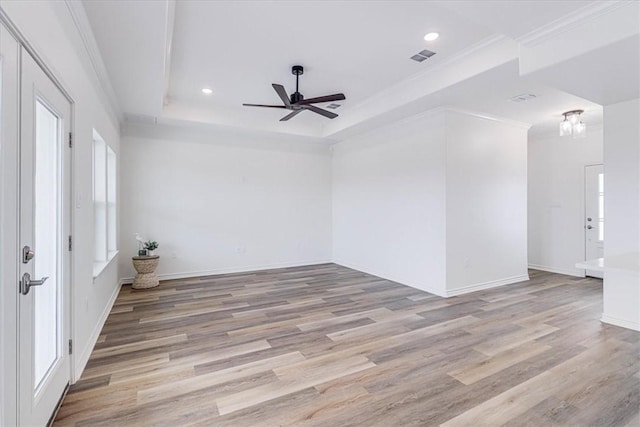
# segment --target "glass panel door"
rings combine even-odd
[[[585,167],[585,218],[584,222],[585,238],[585,260],[591,260],[604,257],[604,174],[603,165],[590,165]],[[603,274],[600,272],[590,270],[586,270],[586,275],[589,276],[602,278]]]
[[[71,103],[28,53],[23,52],[22,59],[20,133],[19,238],[20,255],[18,309],[18,425],[46,425],[71,378],[71,364],[68,348],[70,332],[70,253],[65,245],[70,232],[70,210],[71,204],[70,165],[71,153],[66,139],[70,129]]]
[[[60,356],[60,309],[59,254],[61,248],[60,199],[59,187],[61,137],[59,117],[38,99],[36,101],[34,207],[34,251],[38,256],[33,258],[35,278],[47,277],[45,285],[34,288],[34,360],[35,364],[34,391],[39,390],[41,384]]]

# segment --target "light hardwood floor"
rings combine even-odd
[[[123,287],[80,381],[72,386],[56,418],[55,425],[121,426],[129,425],[274,426],[287,425],[366,426],[519,426],[640,426],[640,333],[600,323],[603,282],[534,271],[527,282],[446,299],[336,265],[324,265],[162,282],[159,288],[141,291]]]

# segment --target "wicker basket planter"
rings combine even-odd
[[[159,280],[155,272],[159,262],[159,256],[137,256],[132,258],[134,267],[137,272],[132,285],[132,289],[146,289],[155,287],[159,285]]]

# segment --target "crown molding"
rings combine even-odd
[[[351,134],[349,136],[336,139],[330,142],[333,146],[351,139],[358,139],[370,132],[374,131],[379,132],[404,126],[417,120],[424,120],[440,116],[444,116],[448,113],[452,113],[464,115],[481,119],[495,122],[522,129],[527,131],[531,128],[531,124],[502,117],[471,110],[445,105],[432,108],[403,118],[399,120],[390,122],[378,127],[365,129],[361,131]]]
[[[445,111],[474,117],[486,120],[500,123],[519,128],[526,130],[529,130],[532,126],[532,124],[515,120],[493,115],[471,110],[464,109],[456,107],[448,106],[442,107]]]
[[[584,21],[598,17],[630,4],[635,3],[627,0],[606,0],[595,2],[578,9],[570,14],[563,16],[528,33],[518,38],[517,41],[522,45],[528,47],[534,47],[547,41],[552,38],[582,25]]]
[[[120,107],[99,49],[89,21],[81,1],[68,0],[64,0],[73,21],[82,41],[99,84],[108,101],[110,107],[117,120],[123,122],[123,115]]]
[[[257,140],[267,142],[296,143],[307,143],[313,145],[325,146],[332,142],[331,138],[284,133],[273,130],[254,129],[243,127],[193,121],[163,117],[158,117],[141,115],[125,114],[125,119],[120,128],[122,137],[147,137],[177,140],[182,135],[185,139],[210,140],[215,133],[217,140],[237,141],[242,140]]]
[[[446,107],[442,106],[438,106],[426,109],[404,117],[375,125],[357,129],[355,131],[351,127],[345,135],[344,130],[330,136],[323,136],[330,144],[335,145],[347,141],[361,138],[372,132],[382,132],[406,126],[418,120],[426,120],[443,116],[446,111]]]
[[[166,7],[165,36],[164,59],[163,58],[164,66],[163,106],[169,104],[169,95],[170,73],[171,66],[172,46],[173,36],[175,24],[175,14],[176,0],[167,0]]]

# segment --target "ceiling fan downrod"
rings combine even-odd
[[[292,72],[296,77],[296,91],[290,96],[291,100],[291,104],[296,103],[304,99],[304,97],[299,91],[299,76],[303,74],[304,70],[303,66],[299,65],[295,65],[293,66],[292,67]]]

